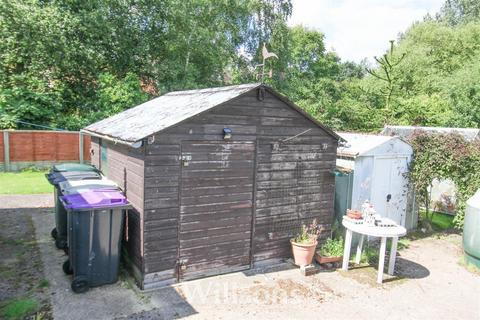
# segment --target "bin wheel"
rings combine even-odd
[[[63,247],[64,252],[68,257],[69,254],[69,249],[67,245],[64,249]]]
[[[67,260],[63,263],[62,267],[65,274],[69,275],[73,274],[73,270],[71,269],[70,262],[71,261]]]
[[[71,288],[74,293],[84,293],[88,291],[89,289],[88,281],[82,278],[77,278],[73,280],[71,284]]]
[[[67,249],[67,241],[62,239],[57,238],[55,241],[55,244],[58,249],[62,249],[63,251],[66,247]]]
[[[57,229],[55,228],[53,228],[51,232],[51,235],[53,239],[57,239]]]

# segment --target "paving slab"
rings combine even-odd
[[[19,195],[0,195],[0,208],[3,209],[28,208],[42,208],[53,207],[54,203],[54,197],[52,192],[47,194],[41,194]]]

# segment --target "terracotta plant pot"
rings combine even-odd
[[[294,259],[295,264],[299,266],[305,266],[311,264],[315,251],[318,242],[316,240],[315,242],[311,244],[307,244],[297,243],[292,240],[291,238],[290,242],[291,242]]]
[[[343,260],[343,256],[328,257],[322,256],[318,253],[315,253],[315,257],[316,261],[320,264],[333,263],[337,263],[342,261]]]

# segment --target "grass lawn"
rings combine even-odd
[[[434,212],[432,222],[432,227],[436,230],[440,231],[449,229],[453,227],[453,220],[454,216],[438,212]],[[422,219],[425,219],[425,211],[422,210],[420,213]]]
[[[53,191],[53,187],[49,184],[45,177],[45,171],[33,171],[29,170],[29,171],[16,172],[0,173],[0,194],[30,194],[49,193]]]

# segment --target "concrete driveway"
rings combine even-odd
[[[480,319],[480,276],[466,270],[459,262],[461,258],[460,236],[454,235],[427,238],[411,242],[409,248],[402,250],[397,260],[396,275],[381,285],[375,284],[376,270],[370,267],[361,267],[345,272],[340,271],[322,272],[310,277],[302,277],[298,270],[286,263],[269,269],[235,273],[187,282],[149,292],[139,292],[133,284],[130,277],[123,275],[121,281],[116,284],[92,289],[84,295],[73,294],[70,289],[70,278],[63,273],[61,265],[67,256],[55,248],[49,234],[54,223],[52,209],[33,210],[32,216],[45,270],[45,277],[50,281],[51,299],[55,319],[170,319],[175,318],[198,319],[333,319]],[[41,206],[49,205],[46,197]]]

